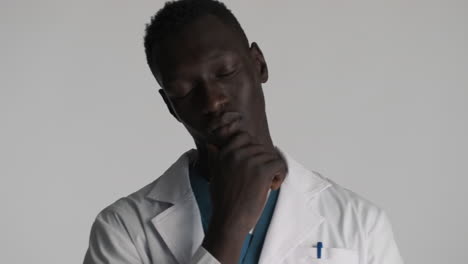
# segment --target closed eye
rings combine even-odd
[[[220,78],[224,78],[232,76],[236,71],[237,70],[232,70],[230,71],[218,74],[217,77]]]
[[[181,100],[189,96],[191,93],[193,89],[192,88],[189,92],[184,95],[180,96],[171,96],[171,99],[176,100]]]
[[[187,97],[191,94],[194,89],[192,88],[184,87],[184,89],[178,89],[172,88],[173,90],[171,91],[178,91],[176,92],[170,92],[172,93],[168,95],[169,98],[173,100],[178,100],[183,99]]]

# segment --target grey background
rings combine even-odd
[[[466,1],[270,1],[228,1],[252,41],[258,41],[269,64],[270,78],[264,89],[273,141],[310,169],[317,171],[385,208],[389,214],[403,256],[407,263],[465,263],[468,258],[467,196],[468,126],[467,110],[468,82],[468,5]],[[154,180],[185,151],[195,146],[188,133],[168,112],[157,92],[158,87],[146,65],[142,43],[144,26],[152,14],[162,6],[162,1],[2,1],[0,8],[0,126],[0,194],[1,208],[0,263],[80,263],[87,247],[90,228],[96,214],[107,205]]]

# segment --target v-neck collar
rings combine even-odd
[[[257,263],[261,252],[270,221],[274,211],[279,192],[279,190],[270,191],[263,211],[253,231],[246,235],[241,252],[239,263]],[[189,173],[190,182],[200,213],[202,225],[205,234],[207,232],[212,213],[212,205],[210,193],[210,188],[208,180],[200,174],[200,170],[192,164],[190,164]]]

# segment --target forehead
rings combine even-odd
[[[211,14],[197,19],[185,27],[182,31],[170,36],[162,42],[159,49],[153,54],[153,58],[159,66],[159,71],[161,76],[169,76],[185,68],[196,67],[220,58],[231,59],[244,56],[247,50],[240,33],[235,30],[232,26],[224,24],[221,20]]]

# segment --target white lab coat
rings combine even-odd
[[[263,264],[286,264],[291,263],[326,264],[403,264],[393,236],[391,226],[387,216],[383,210],[352,192],[343,188],[316,172],[308,170],[296,161],[286,152],[276,147],[287,162],[289,171],[283,183],[264,243],[259,262]],[[220,263],[200,245],[204,237],[198,206],[191,189],[188,172],[188,164],[198,154],[195,148],[185,153],[155,181],[127,197],[121,198],[100,212],[96,218],[91,230],[89,245],[83,264],[102,264],[106,263],[119,264],[163,264],[180,263],[215,264]],[[319,241],[323,242],[322,258],[317,260],[315,245]]]

